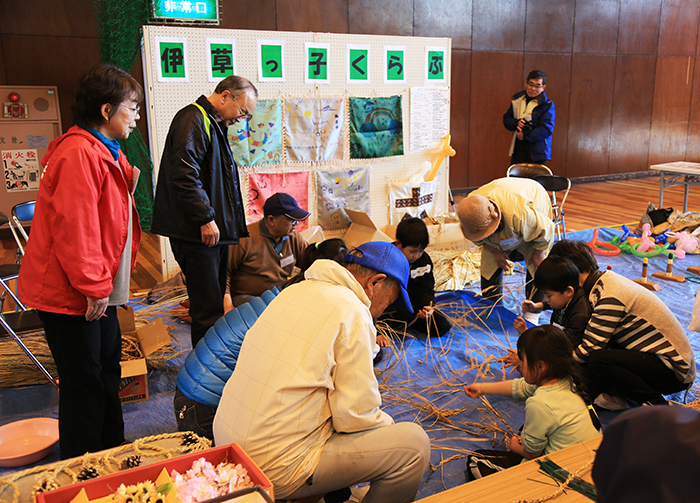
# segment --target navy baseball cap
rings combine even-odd
[[[306,219],[310,216],[309,212],[299,207],[294,197],[286,193],[278,192],[269,197],[265,202],[263,206],[264,215],[276,216],[283,215],[297,221],[302,221]]]
[[[402,310],[414,313],[407,290],[407,285],[410,272],[410,265],[404,254],[392,243],[377,241],[372,241],[363,244],[354,249],[361,252],[361,256],[351,254],[347,254],[345,258],[346,262],[355,263],[384,274],[398,281],[401,294],[395,303],[396,307]]]

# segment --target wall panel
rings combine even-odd
[[[4,34],[61,37],[97,37],[97,28],[93,0],[64,0],[57,2],[48,2],[44,0],[26,0],[18,1],[2,0],[0,4],[0,30]]]
[[[349,9],[349,33],[407,36],[413,36],[413,0],[383,0],[379,3],[375,0],[350,0]]]
[[[662,7],[658,51],[658,55],[695,55],[697,41],[699,5],[697,1],[679,0],[664,0]]]
[[[505,175],[507,169],[510,164],[509,150],[512,133],[505,129],[502,123],[502,116],[508,110],[511,95],[523,88],[523,53],[509,52],[472,52],[472,77],[471,82],[469,136],[469,186],[474,187]]]
[[[571,52],[573,43],[573,25],[575,9],[575,2],[568,0],[527,0],[527,7],[525,33],[525,51],[548,52]]]
[[[638,54],[655,55],[657,51],[661,13],[661,7],[663,0],[622,0],[620,6],[619,36],[617,52],[621,54]]]
[[[648,169],[648,163],[650,136],[654,89],[654,81],[656,58],[649,56],[637,56],[619,55],[616,59],[615,80],[610,152],[610,174],[634,171],[642,171]]]
[[[574,55],[572,59],[571,86],[567,146],[567,163],[566,176],[571,177],[607,174],[610,138],[615,60],[614,56],[600,55]]]
[[[284,31],[318,31],[334,33],[348,33],[348,0],[277,0],[276,16],[277,20],[277,30]]]
[[[273,30],[277,29],[276,4],[276,0],[257,0],[254,2],[235,2],[223,0],[220,3],[220,27],[227,29],[243,29],[266,30]]]
[[[472,51],[522,51],[524,47],[526,2],[519,0],[507,0],[491,1],[477,0],[473,6],[472,29]]]
[[[692,95],[689,118],[688,134],[685,160],[693,162],[700,162],[700,65],[698,61],[698,57],[694,57],[694,73]]]
[[[620,7],[620,0],[587,0],[582,2],[576,2],[574,29],[573,51],[577,53],[587,53],[610,54],[615,53],[617,44]]]
[[[34,37],[3,35],[4,48],[21,47],[21,51],[5,50],[5,63],[10,72],[8,83],[19,85],[55,85],[58,89],[62,125],[65,131],[73,124],[71,107],[75,104],[74,88],[81,75],[90,67],[100,62],[98,43],[96,39],[67,38],[63,37]],[[51,57],[46,57],[46,49],[51,47]],[[77,53],[80,57],[76,58]]]
[[[694,74],[694,58],[666,56],[657,58],[651,134],[649,164],[655,164],[685,159],[685,151],[687,139],[691,100],[692,84],[691,79]]]
[[[414,7],[414,36],[447,37],[452,38],[452,49],[471,49],[472,5],[472,0],[465,0],[457,2],[453,0],[415,0]]]
[[[524,75],[535,69],[543,70],[547,76],[547,86],[544,91],[555,104],[555,127],[552,142],[552,160],[546,164],[558,175],[566,176],[567,144],[567,137],[569,110],[569,93],[571,85],[571,54],[537,53],[526,53],[524,59]]]
[[[450,160],[450,186],[458,188],[463,187],[469,187],[470,131],[470,99],[471,87],[470,83],[471,65],[471,51],[457,50],[452,48],[452,69],[451,102],[450,110],[451,114],[450,128],[451,132],[451,144],[457,153]]]
[[[9,82],[7,81],[3,47],[4,45],[3,40],[4,36],[0,35],[0,85],[5,85]]]

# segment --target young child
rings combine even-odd
[[[425,250],[429,243],[429,237],[427,227],[421,218],[408,218],[401,221],[397,227],[395,244],[407,258],[410,265],[410,275],[407,289],[415,315],[404,311],[394,310],[387,310],[380,319],[386,322],[393,328],[402,332],[406,329],[407,325],[415,320],[409,327],[421,333],[439,337],[447,333],[451,328],[450,322],[438,311],[434,309],[435,297],[434,287],[435,283],[432,260]],[[386,342],[378,339],[378,343],[386,346]]]
[[[600,435],[600,423],[583,386],[580,368],[572,356],[573,348],[572,343],[562,330],[552,325],[543,325],[528,329],[521,334],[517,344],[518,355],[522,363],[521,372],[524,378],[500,382],[476,383],[464,387],[467,395],[474,399],[484,394],[506,396],[525,401],[525,422],[520,435],[511,437],[510,452],[487,450],[478,450],[467,459],[467,474],[472,480],[516,465],[523,461],[545,455]]]
[[[584,332],[591,316],[592,308],[583,290],[579,285],[579,271],[572,261],[566,258],[555,255],[551,255],[540,264],[535,274],[534,279],[535,287],[544,294],[545,302],[535,303],[529,300],[524,301],[522,307],[523,312],[539,312],[548,306],[552,308],[550,323],[562,329],[572,342],[574,348],[580,344],[583,338]],[[518,317],[513,325],[520,335],[528,328],[522,317]]]
[[[331,238],[323,241],[308,245],[297,263],[299,268],[299,272],[287,281],[283,288],[290,286],[304,280],[304,273],[317,259],[326,259],[333,260],[342,265],[349,250],[345,242],[341,239],[335,238]]]

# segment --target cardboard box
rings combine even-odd
[[[351,224],[343,239],[349,247],[351,249],[370,241],[377,241],[392,242],[394,240],[378,229],[367,213],[345,209],[351,221]]]
[[[137,330],[135,324],[133,307],[127,306],[126,308],[117,307],[117,313],[122,336],[128,336],[137,338],[143,355],[147,356],[170,342],[170,338],[165,326],[160,318],[148,323]],[[133,402],[144,401],[148,399],[147,367],[145,358],[134,360],[124,360],[120,363],[122,368],[119,394],[121,402]]]
[[[115,492],[120,484],[133,485],[149,480],[155,483],[164,467],[169,474],[173,469],[181,473],[190,469],[194,461],[203,457],[212,464],[216,465],[222,462],[240,463],[246,469],[251,480],[258,485],[274,500],[273,485],[260,469],[245,452],[241,447],[235,443],[206,450],[104,476],[36,495],[36,503],[69,503],[84,489],[87,497],[90,501],[107,496]],[[240,491],[236,491],[230,495],[235,496]]]

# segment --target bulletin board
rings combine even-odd
[[[451,40],[447,38],[413,37],[297,32],[234,30],[172,26],[144,26],[143,62],[146,85],[146,104],[151,150],[156,176],[171,120],[178,111],[202,95],[210,96],[218,82],[212,71],[212,44],[222,42],[233,48],[233,72],[251,81],[259,91],[258,110],[264,100],[278,100],[284,114],[294,114],[307,98],[327,98],[335,103],[340,102],[345,135],[338,151],[329,156],[309,156],[292,144],[304,145],[304,135],[291,135],[288,115],[282,117],[286,125],[281,156],[269,154],[270,162],[238,166],[246,212],[252,221],[256,219],[250,200],[251,191],[256,191],[260,177],[274,182],[278,188],[307,185],[307,209],[312,213],[307,225],[316,226],[333,217],[316,210],[319,200],[316,171],[358,170],[369,175],[368,197],[363,200],[372,219],[379,229],[392,222],[391,206],[398,196],[390,194],[390,183],[412,179],[439,157],[441,141],[449,132],[450,81],[451,75]],[[359,158],[351,148],[350,132],[351,110],[360,97],[376,100],[400,96],[401,125],[403,136],[403,151],[385,156]],[[445,157],[434,180],[430,214],[437,217],[448,210],[449,157]],[[270,73],[263,74],[265,54],[259,47],[269,44],[282,47],[282,77],[270,78]],[[176,78],[163,78],[163,50],[173,40],[184,57],[175,60],[179,65]],[[161,238],[163,275],[166,280],[179,270],[166,239]],[[321,66],[311,56],[310,48],[324,53],[323,75],[309,80],[309,72]],[[342,237],[346,229],[329,229],[324,225],[325,237]],[[396,71],[395,61],[401,62],[402,78],[398,78],[386,69],[392,65]],[[438,75],[435,54],[441,55]],[[420,199],[420,194],[415,192],[406,198]]]

